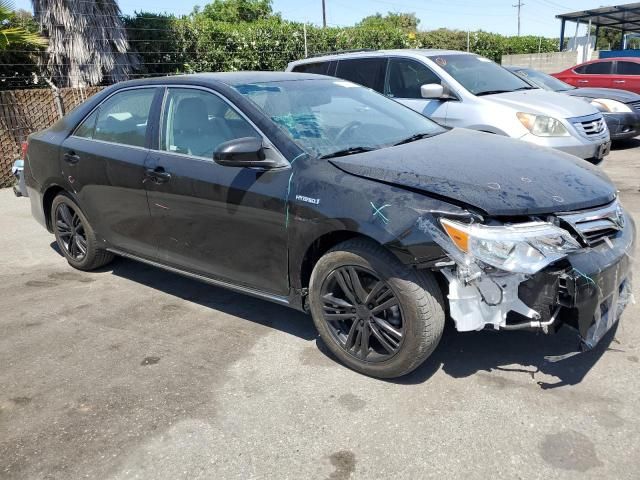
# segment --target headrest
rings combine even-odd
[[[177,105],[175,112],[173,124],[174,131],[197,131],[205,128],[208,122],[208,115],[206,107],[203,101],[198,98],[183,98]]]

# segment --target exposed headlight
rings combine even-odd
[[[619,113],[627,113],[632,111],[630,107],[623,103],[614,100],[608,99],[599,98],[591,100],[590,104],[602,112]]]
[[[564,257],[569,253],[581,248],[578,242],[566,231],[549,223],[543,222],[530,222],[512,225],[496,226],[488,226],[480,224],[466,224],[446,219],[440,219],[441,223],[446,233],[460,250],[483,262],[496,268],[510,272],[532,274],[539,271],[548,265]]]
[[[542,137],[550,137],[569,136],[569,133],[563,124],[558,120],[554,118],[542,115],[537,115],[529,113],[517,112],[517,117],[524,127],[534,135]]]

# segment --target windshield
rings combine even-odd
[[[433,135],[445,131],[442,127],[423,116],[369,89],[344,80],[330,79],[315,80],[297,80],[238,85],[234,88],[252,101],[297,144],[307,152],[316,156],[329,156],[339,152],[348,154],[377,149],[393,145],[420,134]]]
[[[527,80],[543,89],[553,91],[560,92],[570,90],[576,88],[550,75],[531,69],[519,69],[514,71],[518,75],[523,77]]]
[[[442,55],[428,57],[433,61],[470,92],[475,95],[485,95],[530,89],[535,88],[492,61],[476,55],[456,54],[454,55]]]

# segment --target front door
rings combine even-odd
[[[421,94],[421,86],[427,84],[442,84],[441,78],[425,65],[413,59],[401,58],[391,58],[389,62],[385,91],[386,95],[416,111],[444,125],[446,124],[448,102],[440,99],[424,99]]]
[[[155,254],[155,241],[149,236],[151,219],[144,187],[145,170],[144,165],[149,151],[147,147],[149,115],[156,93],[160,93],[158,88],[143,87],[119,91],[107,99],[87,117],[63,143],[60,154],[63,173],[79,200],[80,205],[99,238],[104,239],[109,245],[133,254],[151,257]]]
[[[147,162],[148,179],[146,185],[161,262],[193,272],[283,295],[288,293],[287,260],[287,239],[285,221],[285,195],[290,171],[241,168],[220,166],[213,161],[213,154],[219,144],[237,138],[262,136],[227,101],[211,91],[194,88],[169,87],[166,93],[159,132],[158,147],[152,151]]]

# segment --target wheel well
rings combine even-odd
[[[351,231],[335,231],[326,234],[316,239],[307,250],[303,259],[301,266],[301,286],[304,288],[309,286],[311,274],[316,263],[325,253],[338,244],[357,237],[364,238],[374,241],[370,237]]]
[[[45,192],[43,196],[43,208],[47,229],[52,233],[51,216],[51,208],[54,198],[61,192],[65,190],[61,187],[57,186],[50,186]]]

